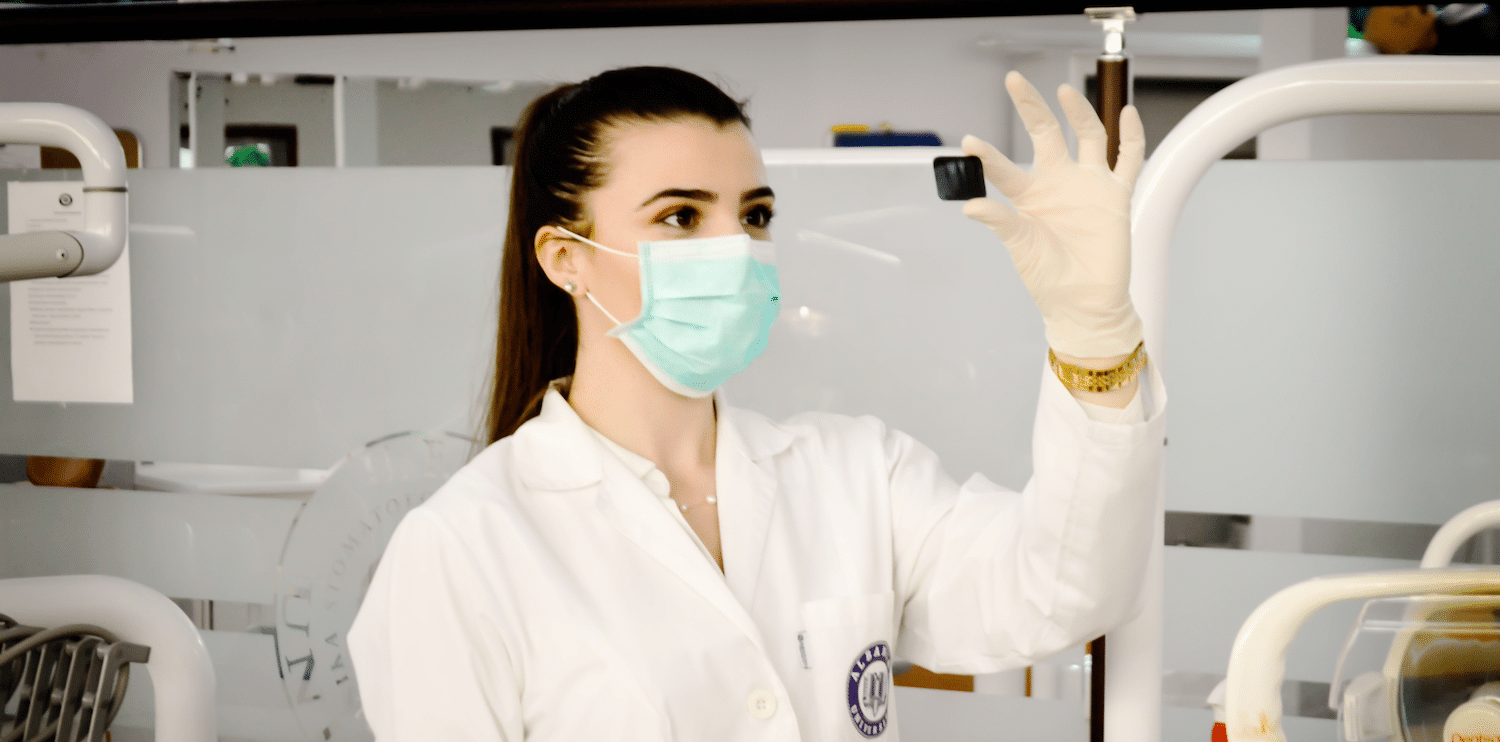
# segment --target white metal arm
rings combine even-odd
[[[42,232],[0,236],[0,282],[51,276],[78,276],[96,274],[112,266],[124,249],[127,225],[126,167],[123,150],[113,131],[97,116],[81,109],[56,103],[0,103],[0,143],[36,144],[63,148],[77,156],[84,174],[83,203],[85,226],[83,231]]]
[[[211,660],[201,636],[185,613],[160,592],[123,578],[95,575],[69,576],[20,578],[0,580],[0,611],[23,624],[46,628],[75,623],[93,624],[114,632],[121,640],[150,647],[150,659],[145,665],[151,677],[156,703],[156,742],[213,742],[217,741],[216,678]]]
[[[1500,112],[1500,61],[1493,57],[1443,58],[1406,57],[1334,60],[1291,66],[1244,79],[1215,94],[1185,117],[1154,151],[1138,182],[1132,207],[1132,299],[1145,324],[1146,344],[1152,362],[1164,369],[1168,364],[1166,314],[1168,263],[1172,238],[1186,202],[1204,173],[1233,147],[1272,126],[1311,116],[1350,113],[1407,112]],[[1143,592],[1143,610],[1138,619],[1110,634],[1105,709],[1105,742],[1155,742],[1160,741],[1162,628],[1162,538],[1157,533]]]
[[[1500,526],[1500,501],[1491,501],[1474,505],[1464,510],[1445,523],[1431,539],[1422,559],[1420,566],[1424,568],[1439,568],[1448,566],[1459,547],[1470,538],[1481,531]]]
[[[1285,742],[1280,693],[1288,647],[1299,629],[1315,611],[1339,601],[1418,594],[1459,593],[1500,589],[1500,569],[1434,572],[1425,570],[1376,572],[1318,578],[1285,588],[1261,604],[1242,625],[1232,649],[1226,682],[1225,719],[1229,742]]]
[[[1166,262],[1173,233],[1188,198],[1207,169],[1238,144],[1273,126],[1311,116],[1357,113],[1500,113],[1500,61],[1493,57],[1461,58],[1378,58],[1334,60],[1292,66],[1248,77],[1215,94],[1184,117],[1155,150],[1139,179],[1133,204],[1133,290],[1135,302],[1149,329],[1147,343],[1161,343],[1165,329],[1164,317]],[[1160,348],[1150,348],[1153,359],[1160,358]]]

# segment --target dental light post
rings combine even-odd
[[[1096,64],[1096,93],[1095,108],[1106,131],[1107,146],[1106,153],[1108,166],[1113,169],[1118,159],[1120,140],[1120,119],[1123,108],[1130,103],[1131,94],[1124,35],[1125,24],[1136,19],[1132,6],[1086,8],[1085,13],[1092,22],[1099,23],[1104,31],[1103,48]],[[1091,742],[1106,742],[1106,637],[1101,636],[1089,643],[1087,650],[1089,662],[1090,706],[1089,713]]]
[[[1137,18],[1132,6],[1086,8],[1085,12],[1093,22],[1101,24],[1104,32],[1103,50],[1096,63],[1097,88],[1095,106],[1107,133],[1107,162],[1112,169],[1117,162],[1120,140],[1119,126],[1121,111],[1130,101],[1131,96],[1128,60],[1124,52],[1125,46],[1124,30],[1125,24]]]
[[[82,165],[84,182],[83,193],[84,229],[0,235],[0,283],[25,279],[93,275],[108,269],[122,254],[126,240],[127,206],[126,168],[123,150],[113,131],[97,116],[79,108],[53,103],[0,103],[0,142],[60,147],[74,154]]]

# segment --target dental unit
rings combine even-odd
[[[74,154],[82,165],[84,230],[63,230],[0,235],[0,282],[48,277],[86,276],[99,273],[111,267],[123,252],[126,238],[127,212],[126,164],[123,151],[112,129],[94,114],[75,107],[53,103],[0,103],[0,143],[57,146]]]

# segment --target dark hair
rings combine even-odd
[[[587,192],[601,186],[607,176],[607,151],[612,128],[628,123],[668,121],[699,117],[723,127],[737,122],[749,126],[743,103],[735,101],[709,81],[686,71],[663,67],[634,67],[607,71],[581,83],[564,85],[535,100],[521,116],[512,176],[509,217],[502,258],[495,365],[482,437],[489,444],[509,435],[539,411],[539,403],[550,380],[573,374],[577,350],[577,317],[572,298],[548,280],[534,251],[534,235],[545,225],[561,225],[587,237],[593,233],[581,201]]]

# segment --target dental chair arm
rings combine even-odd
[[[1294,635],[1313,613],[1328,605],[1345,600],[1432,593],[1500,592],[1500,568],[1456,571],[1407,570],[1365,573],[1317,578],[1285,588],[1262,603],[1243,624],[1233,645],[1226,682],[1225,714],[1229,742],[1285,742],[1280,691],[1284,676],[1286,653]]]
[[[83,169],[84,182],[82,207],[85,215],[85,229],[0,236],[0,282],[51,276],[81,276],[99,273],[112,266],[124,250],[127,224],[127,196],[124,153],[115,134],[99,117],[81,109],[56,103],[0,103],[0,143],[35,144],[62,148],[76,155]]]
[[[47,627],[78,623],[94,624],[114,632],[121,640],[150,647],[150,657],[145,667],[150,674],[156,702],[156,742],[217,742],[216,679],[213,664],[200,634],[185,613],[161,593],[138,583],[117,577],[94,575],[65,576],[0,579],[0,611],[24,625]]]

